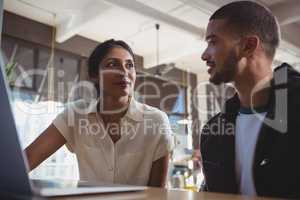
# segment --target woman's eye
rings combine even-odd
[[[122,63],[116,61],[112,61],[112,62],[107,63],[106,67],[109,68],[115,68],[123,66],[122,65]],[[134,64],[130,62],[126,63],[125,62],[125,67],[129,69],[129,68],[133,68],[134,66]]]
[[[116,62],[111,62],[107,64],[106,67],[117,67],[118,65],[118,63]]]
[[[126,66],[128,68],[133,68],[134,66],[134,64],[132,63],[127,63]]]

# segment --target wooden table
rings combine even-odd
[[[61,197],[51,198],[51,200],[182,200],[220,200],[248,200],[252,199],[257,200],[270,200],[274,198],[269,198],[257,197],[253,198],[239,195],[224,194],[218,193],[198,192],[194,192],[178,190],[169,190],[158,188],[150,188],[146,190],[141,192],[118,193],[110,194],[85,195],[80,196],[66,197]]]

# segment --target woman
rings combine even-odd
[[[69,105],[35,141],[27,147],[25,151],[27,155],[30,169],[33,169],[63,145],[66,144],[69,150],[76,154],[78,162],[80,178],[81,180],[154,186],[160,187],[164,187],[165,183],[168,166],[168,154],[171,149],[170,136],[171,130],[166,114],[158,109],[139,103],[133,99],[132,94],[136,78],[136,73],[134,63],[134,54],[128,45],[122,41],[116,41],[112,39],[98,45],[92,53],[88,61],[88,69],[89,75],[97,86],[99,98],[94,102],[88,102],[81,100],[75,102]]]

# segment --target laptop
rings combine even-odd
[[[0,192],[28,196],[34,196],[34,195],[50,197],[51,196],[80,195],[84,194],[107,193],[139,191],[145,190],[148,187],[142,186],[134,186],[115,184],[93,183],[78,181],[53,181],[33,180],[29,179],[28,172],[28,166],[26,158],[21,147],[10,102],[10,90],[8,86],[5,73],[4,64],[1,53],[0,54],[0,103],[0,125],[1,129],[0,138],[0,158],[1,162],[0,167]]]

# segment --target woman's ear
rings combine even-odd
[[[95,77],[93,77],[89,76],[89,81],[93,84],[95,93],[93,92],[94,95],[96,95],[96,99],[97,97],[98,99],[101,94],[101,90],[99,82],[99,78]]]
[[[242,39],[242,45],[241,52],[244,58],[245,57],[251,57],[258,48],[260,43],[260,41],[259,37],[255,35],[250,35],[252,36],[247,36]]]
[[[99,90],[99,77],[91,76],[89,74],[88,79],[91,83],[93,83],[97,90]]]
[[[89,76],[89,80],[94,83],[98,83],[99,82],[99,78],[98,77],[94,77],[93,75],[93,77]]]
[[[99,76],[94,73],[88,73],[88,80],[95,84],[95,83],[99,83]]]

